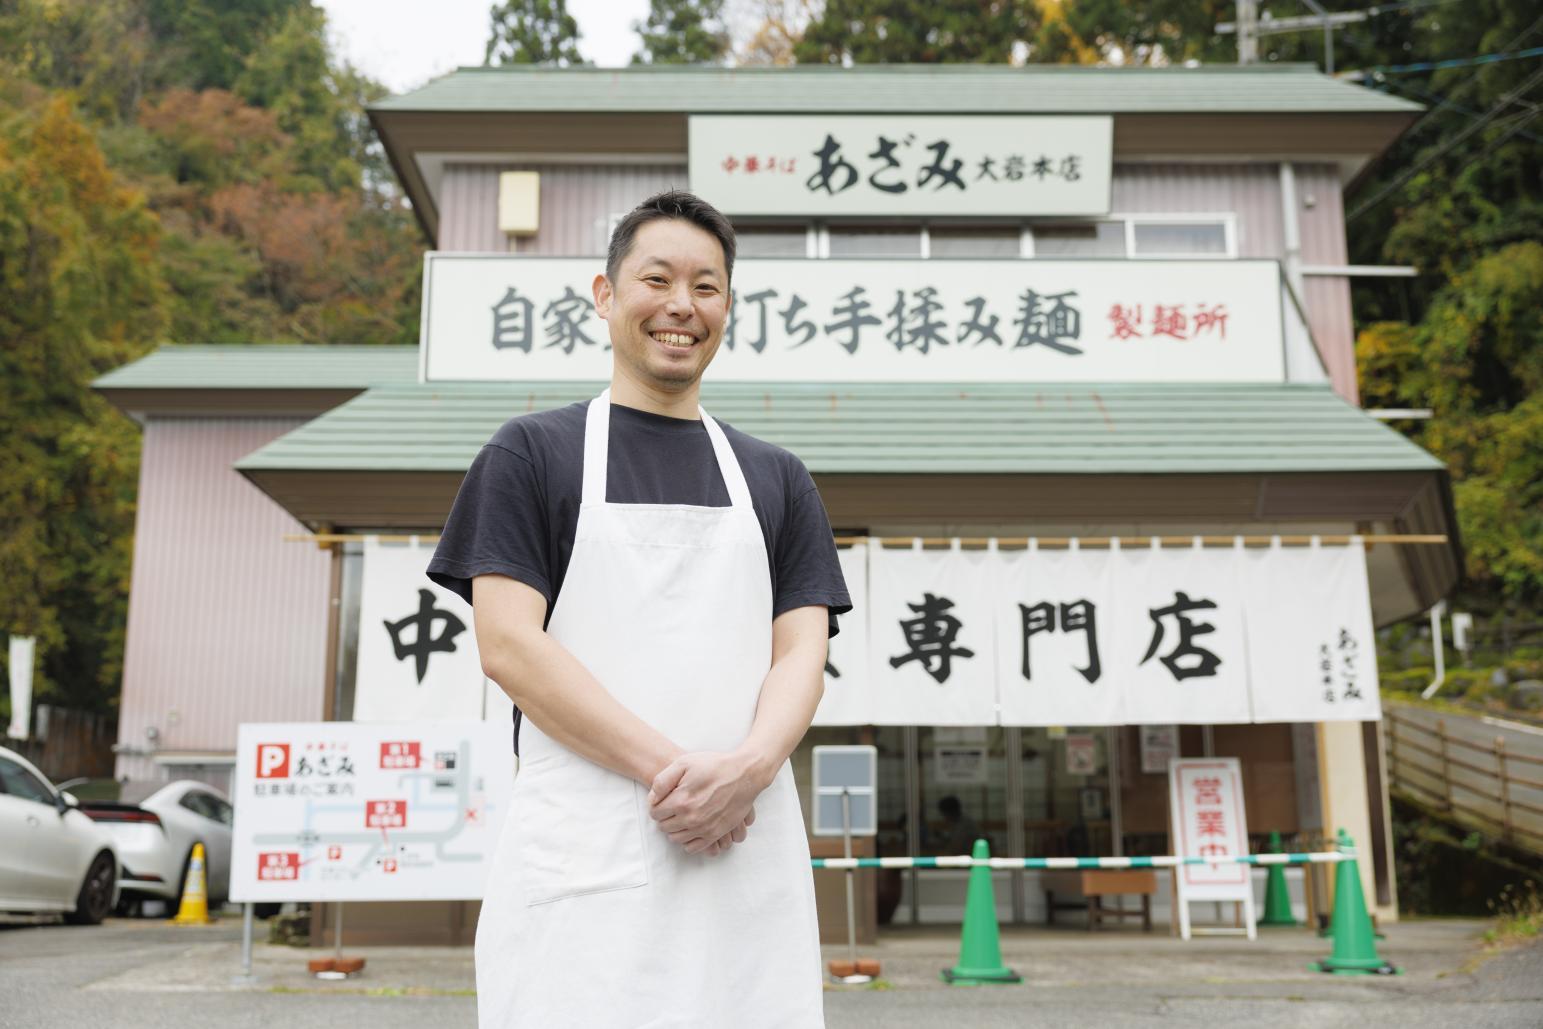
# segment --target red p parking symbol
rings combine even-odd
[[[286,743],[264,743],[257,746],[256,778],[284,778],[289,776],[290,762],[290,745]]]

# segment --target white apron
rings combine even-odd
[[[649,814],[646,787],[582,758],[524,719],[519,766],[477,926],[475,952],[479,1029],[659,1029],[732,1025],[739,1029],[823,1027],[823,991],[810,854],[789,762],[757,800],[748,838],[719,856],[689,855],[662,832]],[[547,629],[624,705],[686,750],[731,750],[747,737],[771,657],[772,596],[765,543],[742,471],[718,424],[701,412],[732,505],[726,508],[606,503],[610,390],[589,403],[585,435],[582,497],[573,553]]]

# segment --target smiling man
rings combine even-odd
[[[806,469],[794,455],[713,421],[698,405],[700,379],[720,345],[732,300],[734,232],[722,214],[690,193],[666,192],[646,200],[618,224],[593,289],[597,314],[607,322],[614,357],[610,388],[592,401],[508,420],[481,451],[463,482],[428,575],[471,600],[484,670],[513,699],[519,769],[477,928],[475,951],[480,1027],[766,1026],[823,1026],[818,937],[808,845],[788,757],[809,726],[821,694],[827,639],[849,604],[824,506]]]

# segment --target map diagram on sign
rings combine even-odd
[[[481,741],[428,731],[410,736],[402,725],[349,725],[346,732],[333,722],[322,731],[259,739],[246,749],[253,757],[250,782],[238,782],[237,829],[232,868],[232,898],[237,900],[237,880],[249,880],[252,899],[447,899],[478,896],[503,812],[507,792],[490,790],[490,773],[475,762]],[[360,730],[395,734],[395,738],[360,739]],[[476,893],[468,892],[468,881],[477,882]]]

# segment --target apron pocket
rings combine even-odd
[[[516,791],[523,794],[514,808],[520,815],[518,852],[523,873],[525,904],[536,905],[578,895],[639,887],[649,882],[643,835],[646,795],[638,783],[576,755],[559,753],[528,763],[517,778]]]

